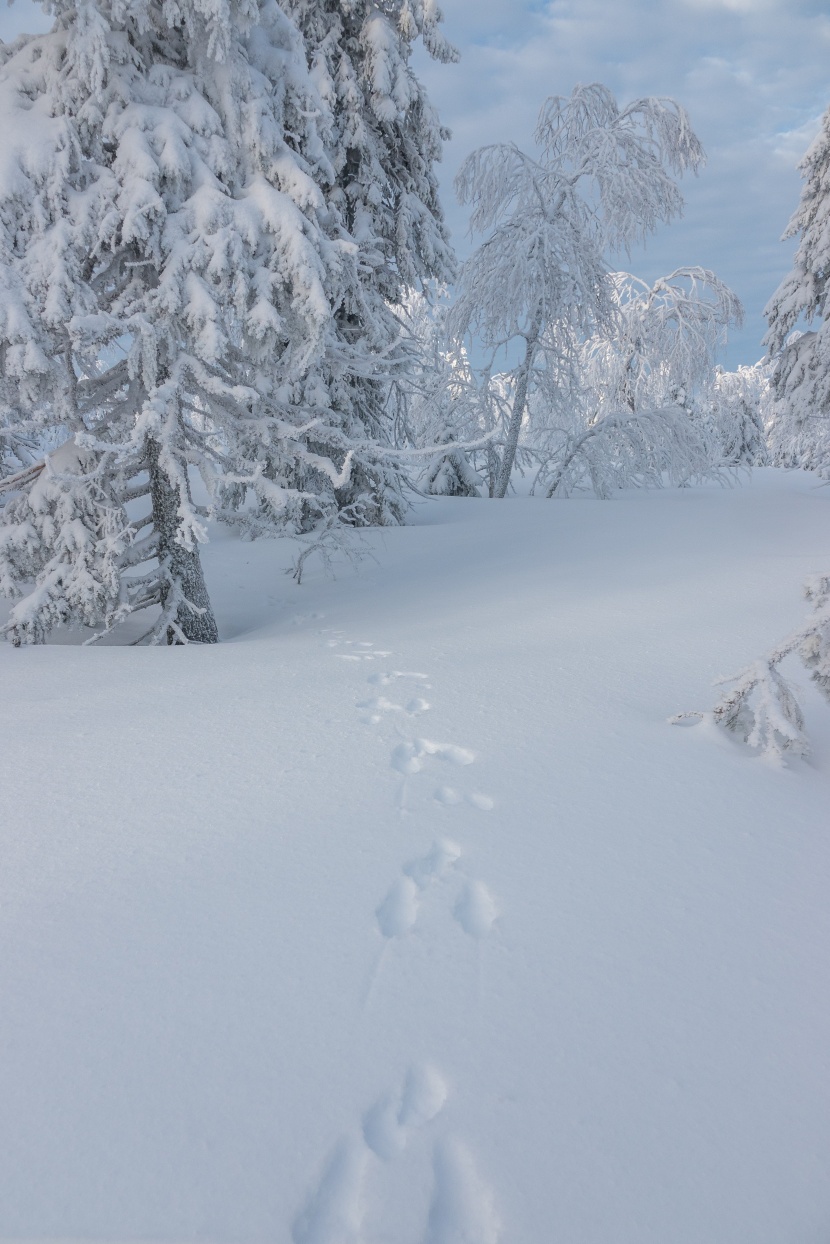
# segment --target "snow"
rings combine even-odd
[[[670,728],[670,714],[712,705],[711,679],[742,667],[802,620],[801,581],[830,565],[830,494],[805,473],[759,470],[745,487],[627,493],[609,502],[431,498],[416,509],[413,526],[366,534],[377,558],[330,581],[309,564],[300,589],[279,572],[292,558],[291,542],[242,544],[220,532],[204,550],[205,574],[225,642],[217,648],[79,647],[73,635],[46,647],[0,648],[6,710],[0,722],[4,774],[0,898],[0,1236],[282,1242],[289,1244],[815,1244],[827,1237],[830,1134],[830,1008],[828,1004],[830,712],[805,691],[814,758],[778,770],[710,727]]]

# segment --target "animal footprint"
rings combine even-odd
[[[453,910],[454,917],[468,935],[478,940],[483,938],[489,934],[500,913],[495,900],[485,884],[477,880],[469,880],[464,886],[457,900]]]
[[[434,793],[433,797],[435,801],[446,806],[454,806],[460,804],[465,798],[468,803],[482,811],[491,811],[494,806],[494,801],[491,797],[479,792],[471,792],[464,795],[454,788],[447,786],[440,786]]]
[[[448,1087],[446,1081],[432,1065],[410,1066],[404,1085],[398,1119],[402,1127],[409,1128],[422,1126],[437,1116],[443,1108],[448,1096]]]
[[[431,850],[426,856],[408,863],[404,868],[405,875],[413,880],[420,890],[424,890],[433,881],[441,877],[454,865],[461,855],[461,848],[453,841],[445,839],[435,843]]]
[[[336,1146],[326,1164],[319,1182],[293,1225],[292,1238],[294,1244],[360,1244],[362,1237],[363,1209],[363,1186],[368,1156],[365,1146],[357,1138],[346,1138]]]
[[[446,786],[441,786],[435,792],[434,797],[435,801],[447,806],[454,806],[462,802],[463,798],[462,794],[452,787]]]
[[[381,713],[402,713],[409,716],[417,716],[429,710],[430,706],[428,702],[421,698],[413,698],[405,705],[400,705],[381,696],[373,699],[358,702],[357,707],[369,710],[369,715],[361,719],[367,724],[376,724],[381,721]]]
[[[366,1201],[364,1191],[370,1154],[388,1163],[404,1150],[411,1130],[427,1125],[441,1112],[448,1095],[447,1083],[433,1066],[410,1067],[401,1093],[384,1095],[364,1116],[362,1135],[341,1139],[326,1163],[321,1178],[292,1226],[292,1244],[362,1244]],[[498,1244],[503,1234],[492,1191],[479,1173],[468,1149],[454,1137],[444,1137],[436,1143],[433,1154],[433,1186],[423,1244]]]
[[[342,653],[336,654],[338,658],[346,661],[357,662],[373,660],[377,657],[385,657],[390,655],[390,652],[380,651],[373,652],[367,651],[360,651],[362,652],[343,654]]]
[[[434,1188],[424,1244],[497,1244],[501,1236],[501,1225],[495,1206],[492,1192],[479,1175],[469,1151],[457,1140],[448,1137],[436,1145],[434,1157]]]
[[[338,659],[354,662],[373,660],[379,657],[390,657],[392,651],[375,649],[373,643],[369,641],[358,641],[335,639],[328,642],[328,647],[336,647],[344,645],[354,650],[348,653],[337,653]]]
[[[399,679],[404,679],[413,680],[419,682],[426,687],[429,687],[428,675],[423,673],[402,671],[393,671],[370,675],[367,680],[370,683],[379,686],[387,686],[391,683]]]
[[[420,894],[433,882],[445,874],[461,856],[461,850],[456,844],[446,839],[436,843],[425,857],[412,861],[404,867],[403,874],[392,886],[375,913],[379,929],[385,938],[401,937],[412,929],[416,923],[420,901]]]
[[[424,1125],[436,1117],[443,1107],[448,1095],[447,1085],[440,1073],[430,1065],[410,1067],[401,1092],[384,1094],[367,1112],[363,1120],[363,1138],[370,1149],[384,1161],[389,1161],[405,1147],[410,1130]]]
[[[422,761],[424,756],[432,755],[449,762],[460,765],[468,765],[474,762],[476,753],[456,745],[439,743],[424,739],[416,739],[409,742],[401,743],[392,751],[391,766],[404,775],[409,775],[420,771],[423,766]]]
[[[385,938],[400,937],[409,931],[416,922],[419,903],[419,887],[413,878],[404,875],[395,882],[376,912],[378,927]]]

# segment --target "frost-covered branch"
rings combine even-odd
[[[684,408],[675,404],[658,410],[628,411],[602,416],[579,433],[564,432],[560,449],[539,468],[536,484],[545,488],[546,497],[567,496],[587,483],[597,497],[608,498],[615,489],[630,487],[659,487],[666,483],[678,486],[716,474],[707,445]]]
[[[813,612],[805,624],[736,676],[719,680],[718,685],[729,686],[711,712],[712,719],[753,748],[766,756],[780,760],[788,753],[805,757],[810,751],[803,713],[794,689],[778,668],[786,658],[795,653],[800,658],[820,692],[830,703],[830,576],[819,575],[809,579],[805,587],[805,595],[813,606]],[[692,717],[702,718],[702,713],[686,713],[672,719],[675,724]]]
[[[346,558],[356,569],[365,559],[375,557],[368,543],[354,528],[362,526],[358,500],[352,508],[336,516],[327,517],[316,529],[296,538],[303,546],[288,571],[297,584],[301,585],[308,560],[316,555],[320,558],[326,573],[332,576],[334,563],[338,558]]]
[[[540,373],[557,374],[569,370],[568,350],[587,335],[598,334],[612,341],[620,318],[615,283],[608,269],[607,252],[629,246],[678,214],[683,204],[675,179],[678,174],[699,169],[704,155],[681,106],[669,99],[646,98],[620,108],[610,91],[600,84],[576,87],[570,97],[551,97],[542,108],[536,133],[540,156],[529,156],[510,143],[480,148],[464,162],[455,183],[460,200],[471,205],[471,229],[489,234],[462,267],[457,300],[450,316],[450,333],[459,344],[471,333],[487,348],[515,339],[522,355],[513,372],[513,404],[494,495],[506,496],[524,421]],[[693,285],[698,270],[686,270]]]
[[[45,466],[45,460],[0,479],[0,495],[26,490],[36,479]]]

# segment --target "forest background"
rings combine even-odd
[[[621,101],[653,93],[671,95],[685,105],[708,157],[704,176],[683,181],[684,217],[661,229],[635,254],[634,271],[649,282],[683,264],[693,263],[715,271],[740,297],[746,312],[743,328],[733,329],[721,360],[726,367],[753,363],[762,355],[763,307],[789,268],[795,244],[779,241],[798,199],[801,184],[796,165],[817,132],[826,105],[826,67],[830,43],[830,14],[819,0],[637,0],[480,0],[446,0],[444,31],[462,55],[453,67],[435,63],[417,48],[414,66],[443,122],[452,132],[439,173],[442,201],[454,246],[462,259],[468,253],[467,210],[457,204],[452,183],[461,161],[472,149],[494,141],[528,142],[542,100],[551,93],[568,92],[575,82],[603,81]],[[22,31],[48,30],[50,20],[33,0],[16,0],[0,13],[0,38],[7,41]],[[618,266],[631,267],[622,256]]]

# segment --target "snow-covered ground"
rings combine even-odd
[[[713,703],[712,678],[736,670],[802,621],[801,580],[830,566],[830,493],[805,474],[758,471],[749,486],[630,494],[612,501],[432,501],[417,507],[413,527],[369,534],[378,561],[330,580],[313,570],[299,589],[281,571],[293,554],[288,542],[240,545],[220,533],[204,561],[225,642],[219,648],[0,648],[4,692],[0,973],[0,1236],[123,1240],[383,1244],[824,1244],[830,1231],[830,903],[830,712],[807,690],[814,758],[779,771],[707,726],[670,728],[669,715]]]

